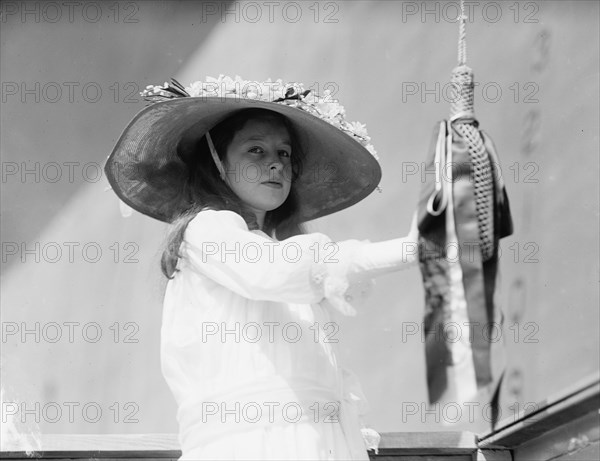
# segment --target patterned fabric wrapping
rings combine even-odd
[[[427,180],[423,183],[418,208],[419,230],[419,258],[425,293],[425,335],[428,389],[430,403],[458,402],[463,403],[485,390],[487,395],[497,397],[497,391],[503,372],[503,349],[492,343],[495,328],[501,328],[502,316],[495,294],[498,275],[498,240],[513,232],[508,200],[501,176],[495,169],[499,164],[494,145],[489,137],[477,129],[477,122],[457,120],[453,122],[443,121],[434,130],[433,142],[426,162]]]

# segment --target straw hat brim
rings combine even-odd
[[[303,110],[284,104],[236,98],[200,97],[186,97],[155,103],[141,110],[128,125],[117,142],[105,165],[105,170],[110,185],[122,201],[139,212],[162,221],[170,222],[191,205],[183,200],[182,187],[187,178],[186,166],[177,155],[177,144],[184,138],[201,137],[221,121],[239,110],[251,108],[260,108],[278,113],[288,118],[294,127],[305,158],[301,174],[294,182],[293,186],[300,199],[300,213],[302,221],[309,221],[350,207],[368,196],[378,185],[382,175],[379,163],[370,152],[357,141],[334,126]]]

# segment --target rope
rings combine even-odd
[[[484,261],[490,259],[494,253],[493,218],[493,179],[490,162],[482,139],[478,130],[474,110],[474,78],[472,70],[466,64],[466,18],[464,7],[464,0],[461,0],[461,14],[459,26],[458,55],[458,66],[453,70],[451,80],[453,88],[457,93],[451,102],[450,117],[452,124],[463,139],[468,149],[471,163],[471,169],[477,216],[482,257]]]
[[[467,17],[466,17],[464,9],[464,0],[461,0],[460,4],[461,8],[461,12],[459,28],[458,54],[458,65],[460,66],[466,64],[467,55],[466,50],[466,26],[465,21]]]
[[[450,115],[453,120],[459,118],[467,119],[471,118],[474,119],[474,106],[473,102],[474,90],[473,74],[471,69],[466,65],[467,54],[466,39],[466,18],[464,0],[460,0],[461,13],[459,27],[458,52],[458,66],[453,70],[452,77],[452,85],[456,94],[451,103]]]

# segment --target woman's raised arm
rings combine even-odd
[[[319,303],[326,297],[333,306],[347,315],[354,315],[354,309],[344,301],[344,294],[352,282],[367,279],[408,266],[416,259],[416,244],[408,237],[375,243],[364,240],[348,240],[334,243],[325,234],[315,233],[299,235],[277,242],[257,232],[250,231],[242,217],[231,211],[206,210],[199,213],[189,224],[184,237],[180,270],[188,263],[192,269],[240,295],[250,299],[294,303]]]

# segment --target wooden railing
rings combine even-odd
[[[176,434],[146,434],[142,435],[43,435],[40,441],[45,451],[35,453],[34,458],[51,459],[117,459],[122,460],[133,459],[156,460],[176,460],[181,455]],[[372,459],[386,460],[399,459],[449,459],[455,461],[472,460],[477,450],[477,436],[469,432],[420,432],[418,433],[383,433],[378,456],[372,453]],[[2,452],[2,459],[32,459],[22,452]]]
[[[557,461],[561,460],[580,461],[600,459],[600,375],[594,374],[558,394],[552,396],[536,405],[537,410],[529,413],[521,413],[515,418],[500,423],[498,430],[479,436],[478,447],[485,452],[495,448],[510,450],[513,459],[519,461],[550,460]]]

